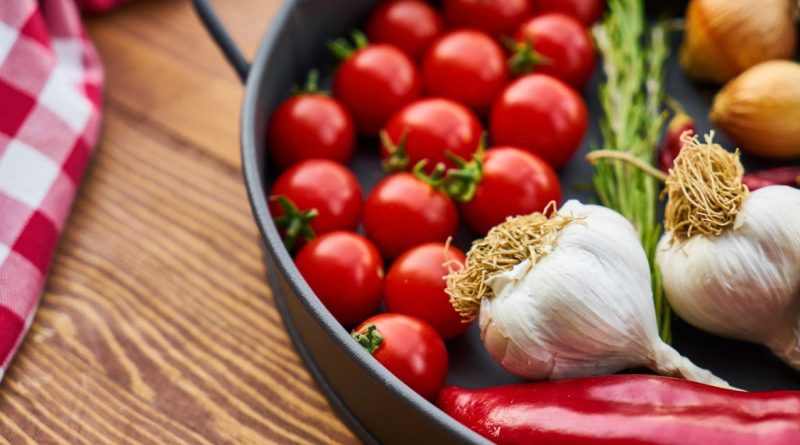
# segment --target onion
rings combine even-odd
[[[686,13],[686,26],[683,43],[680,52],[680,60],[688,75],[694,80],[722,84],[747,69],[761,62],[773,59],[787,59],[793,57],[797,41],[797,30],[795,26],[797,18],[797,6],[794,0],[691,0]]]
[[[800,156],[800,64],[792,61],[768,61],[752,67],[727,84],[715,97],[710,115],[711,121],[720,127],[733,138],[742,149],[763,157],[781,160]]]

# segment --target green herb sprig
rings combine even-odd
[[[609,0],[608,12],[602,23],[595,26],[592,32],[603,61],[603,69],[606,78],[599,90],[600,101],[604,112],[601,122],[603,149],[626,152],[652,165],[661,130],[668,115],[663,111],[664,91],[664,64],[669,52],[668,34],[669,24],[664,20],[647,28],[642,0]],[[656,248],[662,229],[657,213],[659,185],[654,178],[637,168],[623,163],[602,160],[597,163],[597,171],[593,180],[596,191],[603,205],[617,210],[634,223],[651,265],[653,295],[660,336],[668,344],[671,339],[670,307],[664,296],[660,274],[654,260]]]

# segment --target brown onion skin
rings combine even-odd
[[[710,115],[712,123],[724,130],[737,144],[741,149],[760,157],[777,160],[786,160],[800,157],[800,62],[777,60],[762,63],[746,71],[723,87],[714,99]]]
[[[794,56],[797,43],[797,6],[794,0],[691,0],[686,13],[686,25],[683,42],[680,51],[680,60],[687,74],[695,81],[721,85],[756,64],[773,59],[789,59]]]

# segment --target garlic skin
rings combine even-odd
[[[794,368],[800,370],[800,190],[785,186],[768,186],[752,192],[743,202],[732,228],[715,237],[696,235],[682,242],[674,242],[669,232],[663,236],[657,249],[656,260],[662,274],[666,295],[674,310],[690,324],[718,335],[767,345],[780,357]]]
[[[660,340],[658,333],[652,294],[648,261],[632,224],[620,214],[602,206],[584,205],[574,200],[567,202],[558,213],[575,219],[558,232],[556,246],[534,265],[527,259],[510,270],[498,273],[487,280],[494,293],[494,297],[482,299],[479,318],[482,339],[491,356],[508,371],[519,376],[536,379],[559,379],[608,374],[632,367],[646,366],[661,374],[681,377],[718,386],[729,387],[727,383],[693,364]]]
[[[789,61],[768,61],[752,67],[727,84],[715,97],[710,114],[711,121],[731,136],[742,149],[760,156],[778,160],[789,159],[800,156],[800,63]]]
[[[796,18],[797,6],[794,0],[691,0],[686,11],[684,39],[680,51],[680,61],[689,76],[696,81],[723,84],[748,68],[766,60],[777,59],[789,59],[793,57],[797,40]]]

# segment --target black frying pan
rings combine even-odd
[[[213,12],[207,0],[194,0],[194,5],[202,21],[245,85],[241,127],[241,142],[244,176],[254,216],[262,236],[269,281],[288,332],[306,365],[336,411],[358,436],[367,443],[487,443],[484,439],[456,422],[411,390],[374,360],[324,308],[299,273],[284,246],[268,211],[266,190],[276,174],[266,155],[265,131],[270,113],[290,94],[292,84],[301,83],[310,68],[333,66],[334,61],[327,52],[325,41],[345,35],[360,23],[379,0],[286,0],[275,17],[252,63],[247,62]],[[763,347],[711,336],[676,320],[673,326],[674,347],[696,363],[711,370],[734,385],[751,390],[800,389],[800,375],[779,361]],[[490,359],[480,343],[477,327],[473,327],[464,337],[449,342],[450,368],[447,383],[470,387],[482,387],[518,382]],[[673,55],[667,66],[667,91],[679,100],[697,120],[698,130],[703,132],[711,128],[706,117],[713,91],[700,88],[688,82]],[[362,139],[351,165],[366,192],[382,177],[379,165],[376,139]],[[582,186],[590,183],[592,171],[579,154],[559,173],[566,198],[595,199]],[[600,142],[597,118],[601,112],[597,97],[599,70],[584,93],[593,119],[580,153]],[[685,2],[653,1],[647,5],[656,14],[668,6],[679,12],[684,10]],[[466,248],[473,235],[463,230],[456,241]],[[764,166],[760,161],[745,159],[746,164]],[[721,134],[717,139],[725,146],[732,146]]]

